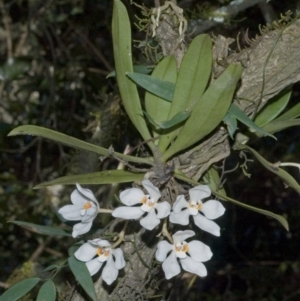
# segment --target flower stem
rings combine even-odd
[[[122,230],[121,231],[118,236],[118,240],[113,244],[112,248],[116,248],[117,246],[123,242],[125,235],[126,229],[128,225],[128,221],[126,221],[124,226]]]
[[[101,208],[97,211],[100,213],[112,213],[113,211],[114,210],[108,209],[101,209]]]

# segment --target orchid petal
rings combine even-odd
[[[140,207],[126,207],[122,206],[124,207],[119,207],[115,209],[112,213],[112,216],[119,218],[127,219],[137,219],[141,217],[144,213],[141,209]]]
[[[192,258],[187,256],[186,258],[180,259],[180,261],[182,268],[186,271],[197,275],[201,277],[203,277],[207,275],[207,271],[205,266],[200,262],[197,262],[192,259]]]
[[[93,202],[97,205],[99,206],[98,202],[93,193],[91,190],[82,188],[79,184],[76,184],[77,189],[81,195],[83,197],[87,200],[89,200]]]
[[[147,191],[151,197],[152,198],[156,201],[155,202],[161,197],[161,194],[158,188],[153,185],[149,180],[146,180],[142,181],[142,183],[143,186]]]
[[[95,258],[90,261],[86,262],[86,265],[88,269],[91,276],[92,276],[98,272],[102,266],[103,264],[102,262],[98,261],[98,258]]]
[[[214,200],[209,200],[202,205],[201,211],[205,216],[207,218],[212,220],[217,218],[223,215],[225,211],[225,209],[221,202]]]
[[[166,241],[164,240],[162,241],[160,241],[157,246],[157,250],[155,255],[157,260],[161,262],[162,262],[166,259],[167,255],[170,251],[174,249],[174,246]]]
[[[174,211],[170,213],[170,215],[169,219],[171,223],[179,224],[184,225],[188,225],[189,223],[189,215],[190,217],[189,210],[187,209],[184,210],[176,214]]]
[[[98,238],[99,239],[90,240],[88,241],[92,244],[98,247],[102,247],[100,248],[107,247],[111,247],[111,245],[109,241]]]
[[[115,267],[118,269],[122,269],[125,265],[126,264],[124,258],[123,251],[119,248],[117,249],[112,250],[112,252],[115,258]]]
[[[90,261],[92,259],[97,255],[97,248],[94,246],[89,242],[87,243],[85,243],[79,247],[79,248],[74,254],[74,255],[76,258],[77,259],[84,262]]]
[[[202,215],[200,214],[193,216],[195,224],[201,229],[212,234],[216,236],[220,236],[220,227],[214,222],[208,219]]]
[[[177,242],[181,243],[182,242],[186,240],[186,239],[195,235],[195,232],[191,230],[187,230],[183,231],[178,231],[172,236],[174,241],[174,245],[176,245]]]
[[[65,206],[64,206],[58,210],[58,213],[62,215],[64,219],[72,221],[75,220],[81,220],[80,210],[82,209],[81,205],[80,207],[76,205],[67,205]]]
[[[120,199],[122,203],[128,206],[132,206],[137,204],[142,203],[142,200],[145,196],[144,192],[140,189],[136,188],[131,188],[125,190],[120,193]]]
[[[198,262],[204,262],[209,260],[212,256],[213,255],[210,248],[205,244],[200,241],[195,240],[188,243],[189,248],[188,252],[192,259]]]
[[[117,278],[118,274],[118,270],[116,267],[113,259],[112,256],[110,256],[107,261],[106,264],[103,269],[102,274],[102,279],[109,285],[113,283]]]
[[[82,207],[85,203],[87,201],[89,201],[89,199],[84,198],[76,188],[71,194],[70,198],[72,203],[75,205]]]
[[[205,198],[210,196],[211,195],[211,191],[209,187],[206,185],[199,185],[189,190],[190,200],[194,200],[196,201],[201,200]]]
[[[170,205],[168,202],[164,201],[165,202],[157,203],[156,204],[155,209],[157,210],[157,214],[156,217],[160,219],[167,217],[170,213],[171,206]]]
[[[179,274],[181,270],[176,257],[175,252],[171,252],[171,253],[166,259],[163,263],[162,265],[163,271],[164,269],[166,279],[169,279]]]
[[[98,213],[98,208],[94,205],[93,204],[91,208],[86,209],[85,214],[81,217],[81,221],[84,223],[88,222],[89,221],[93,221],[97,215]]]
[[[153,209],[147,214],[148,215],[140,220],[140,224],[146,229],[149,230],[153,230],[160,222],[160,218],[159,220],[156,216],[155,210]]]
[[[73,230],[72,234],[73,238],[75,238],[79,235],[87,233],[91,228],[92,226],[92,220],[91,222],[85,223],[78,223],[73,226]]]
[[[183,209],[188,207],[188,203],[185,199],[184,195],[180,195],[178,196],[177,196],[176,200],[172,208],[173,212],[178,213],[182,211],[182,209]]]

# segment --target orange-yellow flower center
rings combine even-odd
[[[189,207],[192,209],[197,209],[195,210],[199,211],[201,210],[203,205],[201,201],[196,202],[194,201],[190,201],[189,203]]]
[[[175,248],[176,252],[183,252],[187,253],[189,249],[189,247],[187,243],[185,242],[184,242],[180,244],[176,244]]]
[[[142,204],[147,205],[147,206],[152,208],[155,204],[155,202],[149,195],[145,195],[142,199]]]
[[[85,210],[86,210],[92,207],[92,206],[90,202],[86,202],[83,207]]]
[[[98,256],[108,256],[110,251],[108,250],[110,249],[98,247],[96,252]]]

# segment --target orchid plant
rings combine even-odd
[[[162,263],[162,269],[167,280],[180,275],[181,269],[203,278],[208,272],[203,262],[210,260],[213,254],[209,246],[198,239],[202,230],[218,237],[222,234],[222,229],[214,220],[222,217],[226,211],[222,201],[228,201],[274,218],[287,228],[287,222],[282,216],[241,203],[227,196],[222,186],[220,176],[211,164],[224,159],[223,154],[216,158],[213,153],[205,152],[204,142],[209,140],[212,145],[219,135],[225,139],[238,129],[228,120],[241,120],[251,128],[266,135],[272,135],[260,128],[233,104],[238,84],[242,76],[243,69],[240,63],[231,64],[216,78],[212,77],[213,54],[211,38],[207,34],[197,35],[186,50],[184,39],[187,26],[181,10],[173,3],[169,1],[161,8],[148,12],[151,36],[159,39],[160,25],[166,21],[173,22],[175,41],[169,53],[167,47],[165,56],[155,67],[151,76],[133,72],[131,45],[131,27],[126,9],[120,0],[114,0],[113,22],[112,26],[116,75],[125,111],[145,142],[148,154],[138,152],[134,155],[118,153],[111,148],[106,149],[51,130],[35,126],[22,126],[12,131],[9,135],[30,134],[48,138],[75,148],[118,160],[123,167],[115,170],[101,171],[93,174],[62,177],[49,182],[40,184],[36,188],[62,183],[77,186],[70,196],[72,204],[64,206],[57,211],[65,221],[76,221],[71,234],[60,229],[54,233],[80,239],[79,244],[73,246],[76,250],[72,252],[68,260],[69,267],[90,298],[97,300],[91,276],[97,279],[101,276],[104,282],[109,286],[117,285],[124,277],[118,278],[120,270],[129,268],[131,254],[137,253],[144,267],[151,268],[153,257],[146,263],[137,246],[135,240],[138,233],[138,240],[145,234],[153,238],[151,243],[157,262]],[[118,200],[125,206],[115,206],[117,202],[112,202],[112,208],[102,208],[91,190],[80,186],[87,185],[130,183],[120,191]],[[106,214],[115,219],[107,228],[118,229],[118,235],[106,240],[105,231],[95,232],[91,226],[99,214]],[[250,151],[263,165],[270,166],[256,152],[246,145],[247,141],[242,139],[236,142],[235,148],[241,151]],[[277,174],[297,189],[290,175],[284,174],[279,167]],[[145,100],[142,105],[136,84],[146,88]],[[126,254],[125,244],[134,244],[134,252]],[[142,227],[137,231],[128,228],[129,222]],[[32,283],[32,287],[42,280],[36,277]],[[200,160],[197,156],[202,152],[206,160]],[[35,229],[41,232],[46,229],[35,225]],[[228,130],[224,128],[223,124],[228,124]],[[197,239],[189,241],[193,235]],[[12,287],[8,292],[15,292]]]

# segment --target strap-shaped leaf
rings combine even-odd
[[[270,134],[266,131],[265,131],[254,123],[245,113],[234,104],[232,104],[227,112],[236,118],[238,120],[252,129],[257,132],[265,136],[269,136],[275,139],[276,141],[276,137]]]
[[[274,120],[274,122],[281,121],[285,121],[296,118],[300,116],[300,103],[297,104],[289,110]]]
[[[287,221],[283,216],[275,214],[269,211],[262,209],[240,202],[228,197],[225,195],[219,192],[217,192],[211,188],[212,194],[213,194],[224,200],[229,201],[246,209],[265,215],[271,217],[275,219],[287,230],[289,230],[289,226]],[[196,181],[185,176],[181,171],[177,170],[174,172],[174,176],[179,179],[191,184],[196,185],[198,185],[202,183],[200,183]]]
[[[53,236],[73,236],[69,233],[68,233],[62,229],[48,226],[44,226],[36,224],[20,221],[12,221],[11,223],[15,224],[35,233],[36,233]]]
[[[146,112],[144,112],[145,116],[146,116],[150,123],[159,129],[168,129],[180,124],[181,123],[186,120],[188,119],[191,114],[190,112],[181,112],[177,114],[170,120],[163,121],[161,122],[157,122]]]
[[[235,116],[233,115],[228,111],[224,118],[223,119],[224,123],[227,125],[227,129],[230,136],[233,140],[233,136],[237,129],[237,120]]]
[[[242,74],[242,67],[231,63],[220,76],[219,78],[215,80],[205,92],[200,100],[192,111],[190,118],[186,122],[174,143],[163,155],[163,160],[167,161],[172,156],[178,152],[192,145],[214,130],[222,120],[226,114],[232,101],[236,86]]]
[[[90,274],[87,268],[85,263],[77,260],[74,256],[72,256],[68,258],[68,263],[71,270],[76,279],[81,286],[87,294],[93,301],[97,301],[97,298],[93,282]]]
[[[55,286],[52,280],[48,280],[42,285],[39,291],[36,301],[55,301],[56,299],[56,291]]]
[[[144,179],[144,173],[135,173],[123,170],[107,170],[105,171],[97,172],[84,174],[74,175],[61,177],[54,180],[42,183],[34,187],[34,189],[38,189],[44,187],[59,184],[65,185],[80,184],[92,185],[107,184],[126,183]]]
[[[138,73],[147,74],[151,73],[151,72],[153,68],[149,66],[145,65],[133,65],[133,68],[134,72]],[[106,77],[107,78],[114,77],[116,76],[116,72],[114,71],[110,72]]]
[[[210,38],[206,33],[195,37],[189,46],[187,51],[183,58],[178,75],[171,107],[167,120],[171,120],[175,115],[181,112],[188,111],[198,103],[208,84],[209,79],[211,75],[212,61],[212,43]],[[178,132],[178,129],[175,129],[171,132],[167,132],[163,134],[159,142],[159,148],[162,153],[165,151]]]
[[[173,56],[169,56],[160,61],[153,71],[151,78],[154,78],[160,80],[159,88],[152,92],[148,90],[145,95],[145,104],[146,110],[149,115],[153,117],[156,122],[161,122],[167,120],[171,106],[171,103],[164,99],[169,98],[171,102],[173,96],[174,88],[177,77],[177,70],[176,61]],[[161,94],[164,93],[164,95]]]
[[[7,136],[24,135],[32,135],[41,137],[49,139],[80,150],[87,151],[99,154],[105,156],[111,155],[110,151],[104,148],[81,140],[61,133],[56,131],[41,127],[37,126],[29,125],[23,125],[25,126],[20,126],[11,131]],[[123,160],[132,162],[150,164],[148,165],[153,165],[153,161],[149,158],[142,158],[130,156],[122,154],[116,152],[112,152],[114,156]]]
[[[114,0],[112,24],[112,29],[113,45],[116,75],[121,96],[124,107],[129,117],[145,141],[151,138],[151,137],[144,118],[140,101],[136,85],[126,76],[126,72],[133,72],[131,38],[131,26],[126,8],[120,0]],[[153,149],[153,142],[148,142],[149,146]]]
[[[262,127],[267,124],[271,121],[275,119],[285,108],[289,102],[292,91],[291,87],[288,88],[283,90],[271,100],[270,101],[258,114],[255,118],[254,121],[257,126]]]
[[[16,301],[18,300],[25,295],[37,285],[40,280],[40,278],[30,278],[21,281],[17,283],[4,292],[0,297],[0,301]]]
[[[290,127],[299,126],[300,124],[300,119],[290,119],[292,120],[279,121],[275,120],[269,123],[262,128],[263,130],[268,132],[271,133],[275,133],[279,131],[283,130]],[[260,134],[257,134],[257,136],[260,136]]]

